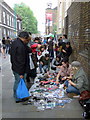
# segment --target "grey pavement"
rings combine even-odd
[[[39,112],[35,109],[37,108],[32,105],[23,105],[20,103],[15,103],[13,96],[13,89],[14,77],[12,73],[11,66],[9,58],[9,56],[8,56],[4,59],[3,57],[2,60],[2,118],[81,118],[81,119],[83,118],[82,115],[83,110],[79,103],[77,99],[73,99],[71,103],[67,104],[66,104],[64,108],[57,107],[52,110],[39,111]],[[1,99],[0,102],[1,104]]]

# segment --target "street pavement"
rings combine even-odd
[[[2,118],[77,118],[81,119],[83,118],[82,115],[83,110],[79,103],[77,99],[73,99],[71,102],[71,103],[66,104],[64,108],[57,107],[51,110],[39,111],[39,112],[37,111],[35,106],[31,105],[22,105],[22,103],[15,103],[13,96],[13,89],[14,77],[12,73],[10,61],[10,57],[8,54],[6,58],[2,58],[2,74],[0,73],[2,77]],[[0,83],[0,87],[1,89],[1,85]],[[1,100],[0,98],[0,102],[1,104]],[[1,93],[0,95],[1,97]]]

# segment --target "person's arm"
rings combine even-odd
[[[53,59],[51,65],[51,67],[56,67],[54,64],[55,60],[56,59]]]
[[[60,82],[59,81],[59,77],[60,77],[62,70],[61,72],[61,68],[60,70],[56,77],[56,83]]]
[[[75,87],[76,87],[76,84],[70,80],[68,80],[70,84],[71,85]]]
[[[32,53],[32,49],[31,48],[27,46],[27,49],[28,53]]]
[[[82,76],[78,78],[77,79],[77,83],[73,82],[70,80],[69,81],[70,84],[78,89],[82,88],[83,84],[83,77]]]

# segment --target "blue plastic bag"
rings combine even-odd
[[[19,83],[18,86],[17,91],[16,89],[17,98],[22,99],[30,96],[29,92],[23,79],[21,78]]]

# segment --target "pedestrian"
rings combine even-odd
[[[67,40],[67,35],[65,34],[63,34],[62,39],[62,47],[64,48],[67,42],[69,42],[68,38]]]
[[[23,78],[25,82],[26,78],[26,75],[29,70],[29,52],[31,52],[30,48],[27,46],[28,41],[29,43],[30,38],[28,32],[24,31],[23,31],[21,32],[20,32],[17,38],[12,43],[10,51],[10,57],[12,66],[12,70],[15,78],[14,86],[13,88],[14,96],[16,103],[20,102],[23,100],[19,100],[17,97],[16,91],[19,83],[20,82],[20,78]]]
[[[5,52],[6,48],[6,45],[5,40],[6,42],[5,37],[3,37],[2,42],[2,46],[1,51],[3,55],[4,58],[6,58]]]
[[[10,53],[9,52],[10,46],[10,38],[9,35],[5,41],[6,45],[6,54]]]
[[[50,61],[52,61],[54,57],[54,50],[53,45],[54,47],[53,37],[51,35],[48,41],[48,49],[50,57]]]
[[[61,36],[58,40],[58,45],[57,54],[60,56],[62,56],[62,51],[61,53],[62,49],[62,38]]]

